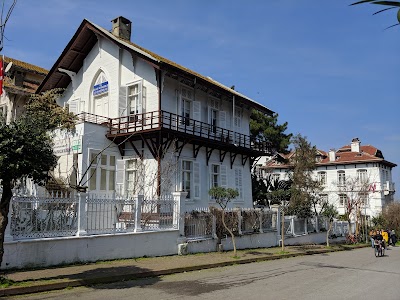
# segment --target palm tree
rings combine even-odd
[[[364,4],[366,3],[379,5],[388,6],[388,7],[378,11],[374,13],[374,15],[388,10],[393,9],[399,8],[397,12],[397,23],[386,28],[384,29],[387,29],[395,26],[400,25],[400,1],[387,1],[367,0],[361,0],[363,1],[358,1],[351,4],[349,5],[351,6],[353,5]]]

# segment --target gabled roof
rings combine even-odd
[[[31,64],[12,58],[5,56],[4,59],[5,64],[4,67],[5,68],[8,63],[12,62],[13,66],[33,73],[37,73],[41,75],[46,75],[48,72],[49,71],[45,69],[35,65]]]
[[[200,74],[163,57],[127,40],[118,37],[111,33],[107,30],[93,23],[88,20],[84,19],[74,35],[38,89],[38,92],[40,92],[54,88],[66,88],[70,82],[69,76],[58,71],[59,67],[77,73],[83,65],[83,61],[93,47],[97,42],[97,36],[101,36],[113,42],[122,48],[136,55],[150,63],[155,67],[162,70],[166,70],[186,77],[196,79],[197,83],[211,86],[227,94],[236,96],[238,101],[257,109],[265,113],[272,114],[273,111],[261,104],[216,81],[209,77]]]
[[[48,72],[46,69],[12,58],[4,56],[4,70],[8,64],[12,62],[11,70],[5,74],[4,77],[3,84],[9,93],[23,95],[29,95],[35,93],[43,78]],[[15,82],[16,71],[22,73],[22,81],[20,81],[19,85],[16,85]],[[35,74],[35,79],[31,76],[25,76],[29,74]]]

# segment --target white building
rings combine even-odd
[[[381,212],[383,207],[394,200],[395,187],[392,178],[392,168],[396,167],[396,164],[385,160],[381,151],[375,147],[370,145],[362,146],[358,138],[352,140],[350,145],[346,145],[337,150],[331,150],[327,152],[319,150],[316,159],[316,169],[314,172],[315,177],[322,183],[323,189],[320,195],[323,198],[336,205],[340,214],[345,214],[345,206],[348,201],[357,198],[360,202],[362,214],[372,218]],[[264,177],[270,174],[275,177],[283,180],[288,179],[288,173],[291,167],[291,158],[294,154],[294,152],[287,154],[278,154],[274,156],[262,165],[258,165],[258,172]]]
[[[273,112],[262,105],[208,77],[199,74],[130,42],[131,22],[122,16],[112,21],[112,32],[84,20],[40,86],[38,92],[56,88],[66,89],[59,103],[78,115],[79,119],[75,134],[60,133],[55,142],[55,151],[60,156],[59,165],[55,173],[67,186],[85,186],[89,192],[129,194],[144,193],[147,198],[176,191],[188,191],[186,207],[207,207],[213,203],[208,194],[209,188],[215,185],[235,188],[240,191],[240,196],[233,202],[233,206],[252,207],[252,200],[250,166],[253,159],[270,152],[265,144],[249,138],[249,121],[251,110],[256,109],[268,114]]]

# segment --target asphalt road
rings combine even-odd
[[[83,300],[96,299],[138,299],[142,300],[151,299],[227,299],[231,300],[240,299],[298,299],[377,299],[381,300],[392,299],[400,300],[400,247],[391,248],[385,252],[385,257],[375,258],[372,247],[326,254],[307,256],[206,270],[185,273],[155,278],[88,287],[82,287],[73,289],[33,295],[14,297],[25,299],[79,299]]]

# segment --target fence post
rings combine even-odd
[[[212,236],[214,239],[218,239],[218,237],[216,231],[216,215],[214,214],[212,214]]]
[[[307,235],[308,234],[308,230],[307,226],[308,222],[306,221],[309,219],[305,218],[304,221],[304,234]]]
[[[294,237],[295,236],[295,232],[294,221],[294,217],[292,217],[290,223],[291,229],[291,233]]]
[[[9,242],[13,240],[13,237],[11,232],[12,214],[12,208],[13,196],[10,201],[9,210],[7,218],[8,218],[8,223],[5,230],[4,235],[4,242]]]
[[[88,194],[86,193],[82,193],[78,192],[77,196],[78,200],[78,221],[77,236],[82,236],[87,234],[86,229],[86,210],[87,206],[86,201]]]
[[[277,206],[276,215],[276,221],[277,237],[277,245],[279,246],[282,239],[281,232],[280,227],[281,229],[281,207],[279,206]]]
[[[262,209],[258,208],[255,210],[258,212],[259,216],[259,232],[262,233],[263,233],[263,215],[264,211]]]
[[[242,212],[241,208],[234,208],[234,210],[232,211],[236,212],[238,220],[238,234],[241,235],[242,235],[242,223],[243,221]]]
[[[175,229],[176,227],[179,231],[180,236],[184,237],[185,236],[184,227],[184,222],[185,214],[184,216],[185,210],[185,201],[187,194],[187,192],[173,192],[172,195],[173,195],[173,199],[176,204],[176,209],[174,209],[173,218],[173,224]]]
[[[134,232],[140,232],[142,231],[141,224],[141,216],[142,204],[144,199],[144,195],[136,195],[135,200],[135,223]]]

